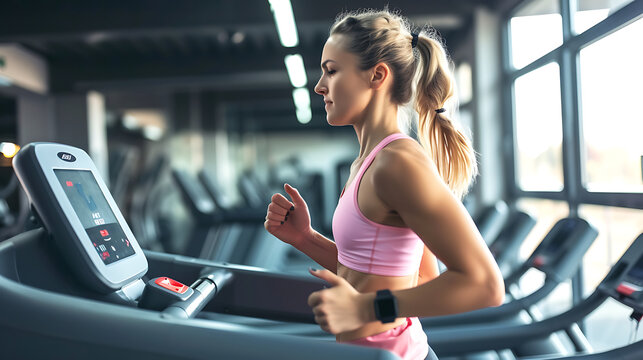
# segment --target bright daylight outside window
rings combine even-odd
[[[515,107],[516,170],[518,186],[522,189],[528,191],[559,191],[563,189],[562,144],[562,126],[560,94],[559,67],[557,63],[550,63],[516,79],[514,87]]]
[[[519,69],[546,54],[563,43],[562,28],[562,19],[560,13],[558,0],[537,0],[531,2],[521,9],[511,18],[510,23],[511,60],[514,67]]]
[[[576,8],[573,20],[573,31],[577,34],[581,33],[608,17],[611,14],[628,4],[632,2],[632,0],[576,0]]]
[[[643,114],[640,109],[641,99],[640,87],[643,82],[643,47],[639,45],[643,31],[643,20],[639,20],[590,45],[580,51],[580,82],[584,164],[583,171],[585,185],[588,191],[643,193],[642,159],[643,155]]]

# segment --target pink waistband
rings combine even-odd
[[[362,338],[345,342],[349,344],[378,348],[390,351],[402,358],[404,360],[412,360],[425,359],[429,352],[428,339],[417,317],[412,318],[406,318],[406,323],[381,333],[376,334]]]

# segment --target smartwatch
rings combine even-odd
[[[374,302],[374,309],[376,318],[383,323],[389,323],[394,321],[398,316],[398,309],[397,300],[389,289],[377,291],[376,296]]]

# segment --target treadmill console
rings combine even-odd
[[[617,285],[616,291],[620,294],[627,297],[635,298],[639,297],[643,290],[643,255],[628,271],[621,282]]]
[[[640,234],[617,263],[615,264],[610,272],[599,286],[600,290],[615,299],[643,314],[643,234]]]
[[[555,224],[555,231],[549,232],[552,236],[547,238],[538,248],[535,252],[536,256],[532,259],[532,265],[538,268],[550,264],[558,255],[563,247],[565,247],[572,239],[572,234],[577,227],[576,222],[568,218],[562,220]]]
[[[62,255],[75,271],[77,276],[93,289],[100,292],[108,293],[118,290],[142,277],[147,271],[147,261],[144,254],[119,210],[90,157],[83,150],[69,146],[51,143],[33,143],[24,147],[14,158],[13,167],[36,213],[43,225],[53,237]]]
[[[570,277],[577,271],[579,262],[581,262],[584,255],[598,235],[598,231],[584,219],[573,217],[567,217],[558,221],[542,242],[532,254],[527,263],[550,276],[552,276],[562,279]]]

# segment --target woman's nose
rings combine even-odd
[[[316,93],[320,95],[324,95],[327,91],[326,87],[322,85],[322,80],[320,79],[317,83],[314,88],[315,93]]]

